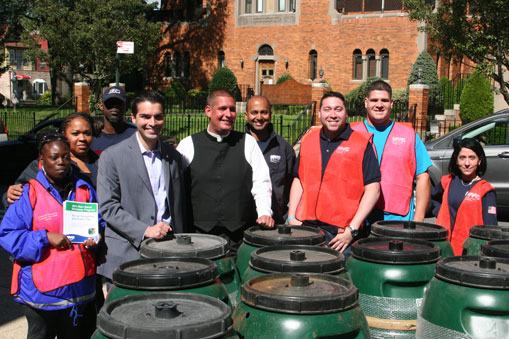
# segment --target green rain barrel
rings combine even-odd
[[[305,226],[297,226],[277,225],[273,228],[264,228],[260,226],[255,226],[251,227],[244,232],[243,242],[238,249],[236,265],[241,278],[249,266],[250,257],[252,252],[261,247],[279,245],[322,245],[326,239],[317,228]]]
[[[435,278],[431,282],[424,298],[420,311],[417,332],[417,338],[470,339],[474,338],[493,339],[509,338],[509,259],[475,256],[459,256],[442,259],[437,265]]]
[[[128,295],[150,292],[160,293],[164,291],[174,291],[194,293],[206,295],[216,298],[226,303],[229,302],[227,291],[222,283],[218,280],[217,266],[214,262],[203,258],[156,258],[152,259],[141,259],[125,263],[119,266],[113,273],[113,285],[107,295],[106,303]]]
[[[242,278],[243,281],[262,275],[278,273],[320,273],[333,275],[350,280],[350,277],[347,272],[344,257],[342,254],[332,249],[320,246],[298,245],[281,245],[279,246],[269,246],[260,248],[252,252],[249,266]]]
[[[352,255],[347,262],[347,269],[353,282],[359,290],[359,302],[365,313],[373,338],[385,339],[390,338],[416,338],[417,311],[429,283],[434,276],[436,263],[440,258],[440,248],[434,243],[422,240],[393,240],[375,237],[358,240],[352,246]]]
[[[362,310],[358,303],[358,291],[351,281],[326,274],[275,274],[261,276],[251,279],[244,283],[241,289],[241,297],[242,301],[236,308],[233,314],[234,328],[240,337],[248,339],[269,338],[370,338],[369,329]]]
[[[126,296],[107,303],[101,309],[97,318],[97,329],[92,338],[97,339],[103,338],[130,339],[173,338],[177,339],[190,338],[237,338],[232,328],[231,310],[228,306],[214,298],[208,296],[188,293],[166,292],[156,293],[146,293]]]
[[[509,240],[495,240],[484,243],[481,248],[481,255],[486,256],[504,258],[509,259]]]
[[[240,292],[240,279],[233,258],[229,256],[229,251],[227,248],[227,240],[218,236],[205,234],[192,233],[186,234],[177,234],[173,239],[163,240],[149,239],[143,242],[140,249],[140,257],[147,258],[176,257],[194,257],[210,259],[216,263],[219,276],[227,291],[233,308]]]
[[[462,245],[463,249],[462,255],[477,256],[481,254],[481,246],[486,242],[493,240],[509,240],[509,227],[491,226],[480,225],[476,225],[471,227],[469,231],[469,236]]]
[[[441,249],[441,258],[452,256],[454,255],[450,242],[448,241],[449,231],[444,227],[431,223],[408,221],[390,221],[378,221],[371,225],[371,235],[378,237],[383,237],[391,239],[417,239],[430,241],[438,245]]]

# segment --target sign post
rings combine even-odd
[[[120,73],[119,69],[120,61],[120,54],[133,54],[134,52],[134,42],[130,41],[117,41],[116,64],[116,84],[117,88],[119,85],[119,81]]]

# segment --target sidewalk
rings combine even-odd
[[[7,252],[0,248],[0,338],[7,339],[19,339],[26,338],[27,330],[27,323],[22,311],[22,306],[18,303],[14,302],[10,294],[10,290],[12,271],[12,263],[9,259]]]

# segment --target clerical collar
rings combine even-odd
[[[208,134],[216,139],[218,143],[222,142],[223,140],[229,136],[230,132],[227,133],[229,134],[224,135],[220,135],[213,133],[209,130],[210,124],[207,128],[207,132]]]

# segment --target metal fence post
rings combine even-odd
[[[190,119],[191,121],[190,113],[188,113],[187,116],[187,135],[190,135],[190,123],[191,125]]]
[[[284,115],[280,115],[280,122],[279,135],[282,136],[283,134],[283,122],[284,118],[283,120]]]

